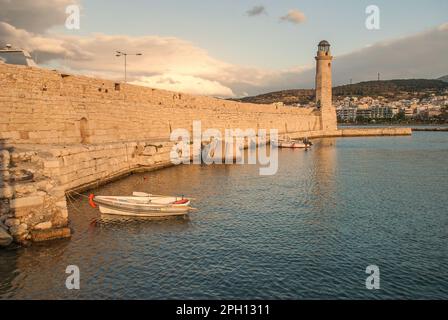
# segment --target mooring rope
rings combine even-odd
[[[66,193],[67,199],[70,204],[70,205],[76,212],[81,213],[82,213],[81,210],[79,210],[74,204],[74,200],[76,199],[72,198],[72,196],[68,193]]]
[[[66,192],[66,194],[69,198],[71,195],[72,194],[76,194],[78,196],[84,197],[88,199],[90,197],[79,193],[75,191],[69,191],[71,192]]]

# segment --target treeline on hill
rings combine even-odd
[[[448,75],[444,75],[446,76],[443,76],[437,79],[438,80],[445,81],[443,82],[448,82]]]
[[[337,86],[333,88],[333,94],[335,97],[352,96],[369,96],[373,97],[382,96],[388,98],[399,99],[403,99],[407,98],[409,93],[417,92],[424,93],[439,92],[448,88],[448,83],[440,80],[418,79],[406,79],[404,80],[393,80],[371,81],[362,82],[350,85]],[[239,99],[231,99],[242,102],[265,104],[270,104],[276,102],[282,102],[289,105],[299,103],[303,105],[308,103],[314,101],[315,93],[313,89],[296,89],[292,90],[286,90],[269,93],[251,97],[247,97]]]
[[[301,104],[305,104],[313,100],[315,95],[314,90],[308,89],[294,89],[290,90],[286,90],[268,93],[256,96],[251,97],[247,97],[239,99],[231,99],[231,100],[250,103],[265,104],[270,104],[276,102],[282,102],[288,105],[300,103]]]

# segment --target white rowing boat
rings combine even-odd
[[[279,148],[308,148],[311,146],[302,142],[293,140],[289,141],[283,141],[279,140],[278,142],[273,142],[273,145]]]
[[[306,149],[311,147],[312,143],[306,139],[301,139],[295,140],[297,139],[292,139],[289,137],[284,138],[286,139],[280,139],[277,141],[274,140],[270,142],[276,147],[281,148],[304,148]]]
[[[134,192],[133,196],[98,196],[90,195],[89,200],[90,205],[94,207],[98,206],[101,213],[106,214],[127,216],[150,217],[156,217],[179,216],[185,215],[196,209],[190,206],[190,199],[178,197],[155,195]]]

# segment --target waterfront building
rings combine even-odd
[[[374,106],[370,108],[371,112],[371,113],[370,117],[374,119],[391,119],[394,115],[394,114],[391,107],[387,106]]]
[[[404,113],[405,117],[408,117],[409,118],[414,116],[414,109],[410,107],[406,107],[408,108],[404,108]]]
[[[354,121],[356,120],[357,112],[357,107],[342,107],[344,108],[337,109],[337,116],[340,121],[348,121],[346,122]]]
[[[367,109],[359,108],[357,110],[357,117],[359,118],[370,119],[371,117],[371,109]]]

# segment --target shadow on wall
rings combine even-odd
[[[4,247],[8,246],[12,243],[13,239],[9,233],[9,229],[6,222],[10,213],[10,201],[13,195],[13,191],[9,184],[9,174],[10,154],[6,147],[5,141],[2,139],[0,139],[0,247]]]
[[[81,144],[86,144],[90,143],[90,134],[89,123],[87,119],[87,118],[84,117],[80,119],[80,128]]]

